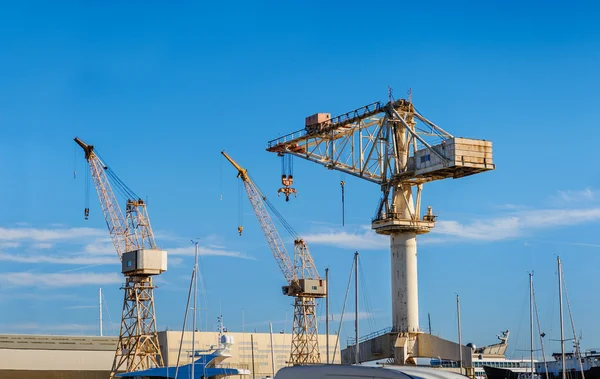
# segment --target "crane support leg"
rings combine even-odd
[[[125,292],[120,335],[110,377],[113,378],[119,372],[129,372],[164,366],[157,334],[153,291],[155,287],[152,281],[152,277],[144,277],[132,276],[126,278],[126,286],[122,288]]]
[[[315,364],[321,363],[320,354],[318,343],[317,317],[316,312],[316,303],[314,297],[306,297],[300,296],[295,298],[294,309],[294,317],[290,363],[292,365]]]

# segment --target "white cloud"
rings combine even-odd
[[[230,250],[200,246],[199,245],[198,251],[200,256],[221,256],[237,258],[248,259],[254,260],[255,258],[247,255],[241,252]],[[191,256],[195,256],[195,247],[190,244],[190,247],[180,247],[176,248],[166,249],[169,255]]]
[[[27,264],[49,264],[82,266],[64,271],[62,273],[84,270],[101,265],[111,264],[118,265],[119,261],[112,241],[107,232],[104,228],[70,228],[62,226],[51,228],[37,228],[29,226],[25,227],[0,227],[0,261]],[[213,235],[201,238],[203,245],[199,245],[199,255],[204,256],[217,256],[247,259],[255,259],[241,252],[224,248],[222,244],[218,244],[223,238]],[[194,256],[194,247],[190,244],[189,248],[176,247],[172,248],[164,247],[172,257],[170,261],[175,266],[183,262],[182,258],[176,256]],[[4,279],[4,283],[18,284],[22,286],[27,284],[15,272],[8,278]],[[164,237],[172,244],[182,240],[165,232]]]
[[[12,249],[17,248],[21,246],[21,244],[17,242],[0,242],[0,248],[3,249]]]
[[[486,241],[495,241],[519,237],[538,230],[567,226],[577,225],[588,222],[600,220],[600,208],[587,208],[583,209],[547,209],[516,212],[508,215],[485,219],[481,219],[468,223],[462,223],[455,221],[441,221],[437,222],[436,227],[432,230],[432,234],[439,234],[460,239],[466,239]]]
[[[22,263],[41,263],[64,264],[86,265],[115,264],[119,263],[118,257],[90,256],[84,256],[80,255],[74,256],[64,256],[42,255],[38,254],[32,255],[20,255],[6,254],[0,252],[0,261],[6,261]]]
[[[385,236],[376,234],[370,227],[365,225],[354,231],[346,231],[352,229],[342,230],[330,229],[324,232],[311,233],[302,235],[302,237],[309,245],[314,244],[327,245],[345,249],[378,250],[389,248],[390,244],[389,239]]]
[[[92,285],[115,284],[123,282],[123,277],[116,273],[96,273],[92,272],[72,273],[56,273],[22,272],[4,272],[0,277],[0,285],[10,287],[26,287],[49,288],[75,286]]]
[[[54,245],[51,243],[43,242],[39,242],[41,243],[36,243],[32,245],[33,248],[40,249],[51,249]]]
[[[558,191],[556,195],[552,196],[552,200],[565,203],[586,202],[589,202],[597,199],[598,192],[589,188],[586,188],[581,190],[564,190]]]
[[[65,309],[95,309],[99,308],[99,305],[76,305],[74,306],[69,306],[62,308]]]
[[[478,241],[496,241],[517,238],[532,234],[536,231],[540,230],[571,226],[600,220],[600,208],[582,208],[580,209],[536,209],[506,212],[494,217],[475,219],[474,221],[465,223],[453,220],[438,220],[430,235],[421,237],[420,243],[448,243],[467,240]],[[389,248],[389,239],[385,236],[377,235],[367,224],[359,228],[331,229],[321,232],[307,234],[303,236],[309,245],[314,244],[327,245],[345,249],[371,250],[384,250]]]
[[[41,242],[54,241],[59,241],[78,240],[83,238],[96,237],[104,235],[108,232],[100,229],[88,228],[66,228],[50,229],[28,228],[6,228],[0,227],[0,241],[9,241],[28,240]]]

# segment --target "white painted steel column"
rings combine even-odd
[[[392,304],[393,326],[395,331],[404,332],[419,332],[418,311],[418,288],[417,265],[417,250],[416,233],[413,232],[394,233],[390,234],[391,248]]]

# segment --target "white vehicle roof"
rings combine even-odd
[[[405,366],[389,366],[377,367],[361,366],[339,365],[310,365],[308,366],[296,366],[283,368],[277,372],[274,379],[340,379],[344,378],[353,379],[365,378],[374,379],[465,379],[466,377],[457,373],[427,367]]]

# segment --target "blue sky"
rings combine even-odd
[[[360,250],[367,303],[362,304],[361,331],[366,334],[391,325],[388,242],[368,229],[379,195],[378,186],[296,159],[294,173],[298,197],[287,203],[278,198],[280,159],[264,150],[268,140],[302,128],[305,116],[318,112],[342,113],[386,97],[388,84],[399,98],[411,87],[415,104],[424,115],[454,135],[492,140],[497,171],[458,180],[447,180],[426,185],[422,201],[440,215],[434,232],[419,239],[420,318],[423,329],[430,312],[434,333],[455,341],[455,292],[461,295],[464,341],[493,344],[496,332],[512,329],[511,348],[518,357],[527,346],[527,272],[534,270],[541,321],[548,336],[557,339],[556,255],[562,256],[576,325],[583,334],[583,347],[600,347],[600,332],[595,323],[600,306],[592,295],[599,268],[600,177],[596,165],[600,45],[597,6],[584,3],[466,2],[455,3],[383,4],[320,2],[182,3],[168,7],[157,2],[105,3],[66,2],[49,5],[29,1],[2,6],[0,14],[0,124],[3,132],[0,141],[0,263],[0,333],[92,334],[97,332],[97,287],[103,287],[111,320],[118,325],[121,301],[119,265],[93,191],[89,221],[83,219],[86,162],[72,140],[75,135],[94,145],[122,180],[146,199],[158,243],[170,252],[170,270],[157,280],[156,302],[159,327],[175,329],[181,325],[193,255],[192,237],[200,240],[206,299],[200,320],[211,330],[221,312],[230,330],[267,330],[270,319],[277,329],[291,328],[291,300],[279,294],[283,281],[245,196],[242,200],[244,236],[238,237],[239,184],[233,168],[218,154],[223,148],[248,169],[256,182],[309,244],[322,274],[330,266],[332,313],[340,314],[353,253]],[[341,227],[340,178],[346,181],[346,227]],[[342,327],[342,346],[352,333],[352,315]]]

